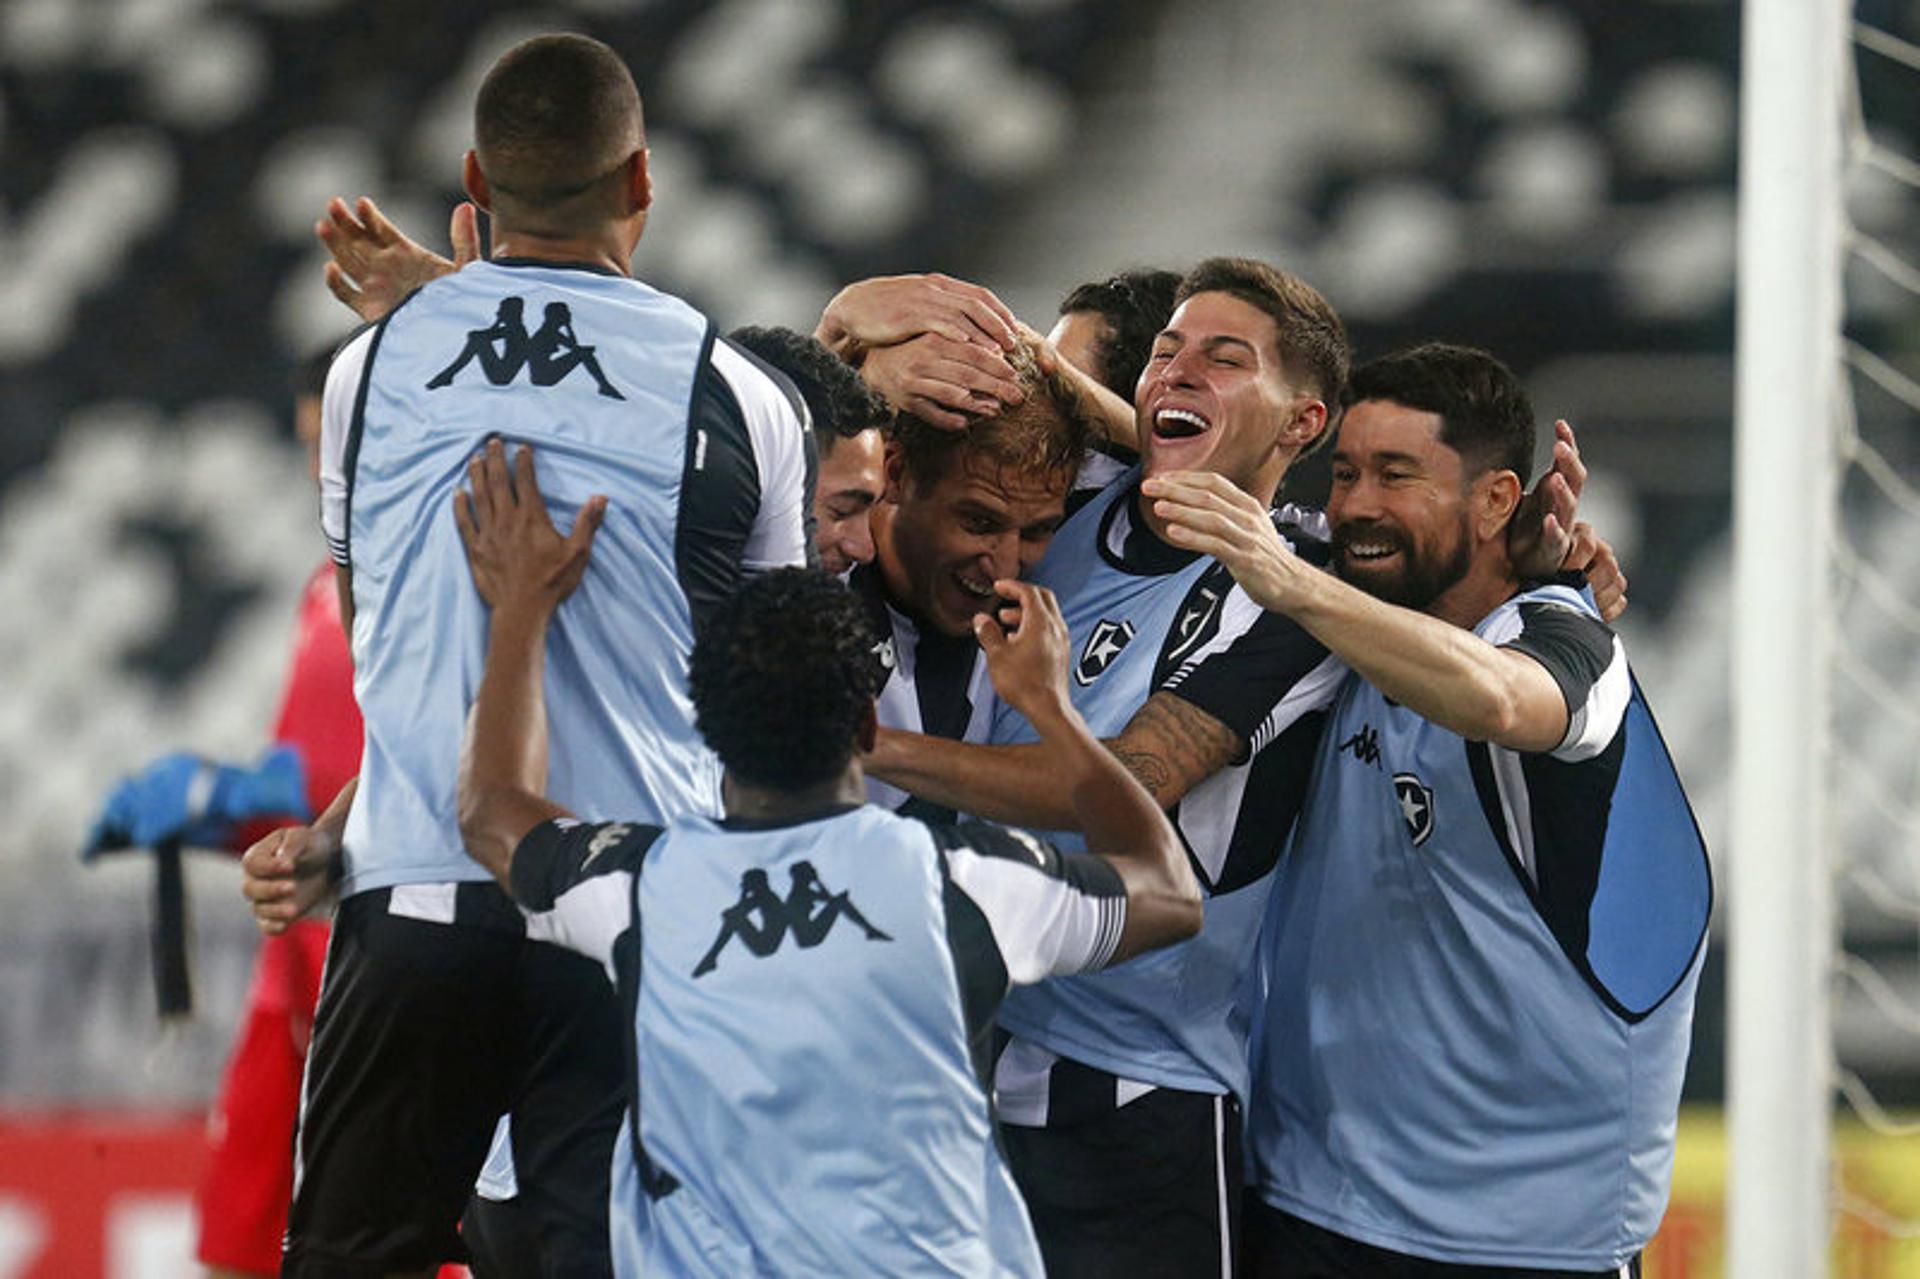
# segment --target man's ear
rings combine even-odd
[[[465,154],[462,167],[462,185],[468,197],[483,211],[492,214],[490,191],[485,175],[480,166],[475,149],[469,149]]]
[[[1300,453],[1311,449],[1328,427],[1329,411],[1324,401],[1317,398],[1306,397],[1296,402],[1291,416],[1281,434],[1280,443]]]
[[[875,701],[869,701],[856,728],[855,742],[858,754],[863,755],[869,754],[874,750],[877,740],[878,719]]]
[[[653,201],[653,189],[651,181],[648,149],[643,146],[635,151],[626,161],[626,175],[625,190],[629,213],[648,211]]]
[[[1524,494],[1524,488],[1517,474],[1511,470],[1499,469],[1484,474],[1474,482],[1471,501],[1476,532],[1482,540],[1504,540],[1507,527]]]
[[[884,470],[885,482],[881,500],[898,505],[903,499],[908,481],[904,451],[897,441],[890,440],[885,444],[884,459]]]

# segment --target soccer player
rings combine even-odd
[[[877,555],[872,563],[855,568],[848,581],[880,639],[885,678],[878,694],[879,722],[893,728],[967,741],[985,742],[995,712],[994,692],[974,632],[975,618],[997,606],[996,581],[1031,575],[1064,517],[1068,491],[1084,457],[1088,431],[1077,400],[1061,378],[1040,372],[1028,346],[1014,352],[1023,398],[1018,405],[955,431],[932,426],[910,413],[900,414],[887,455],[888,498],[872,512]],[[868,796],[876,802],[925,819],[952,820],[952,809],[914,799],[871,777]]]
[[[509,483],[503,450],[493,448],[457,509],[479,591],[492,608],[486,666],[469,725],[460,778],[461,828],[469,850],[534,914],[534,927],[612,969],[629,1009],[629,1108],[615,1175],[616,1273],[732,1276],[760,1273],[1040,1276],[1040,1261],[1024,1211],[998,1156],[979,1068],[992,1009],[1011,984],[1101,966],[1191,936],[1200,924],[1199,892],[1172,829],[1151,799],[1091,735],[1066,698],[1064,631],[1050,595],[1006,580],[1008,628],[984,613],[973,623],[1001,696],[1041,728],[1094,856],[1062,853],[1029,835],[973,822],[938,830],[864,804],[858,751],[872,742],[878,669],[860,605],[843,585],[813,570],[772,573],[748,582],[708,620],[693,651],[689,678],[700,729],[725,765],[726,818],[583,823],[546,797],[549,748],[542,678],[550,619],[583,573],[596,522],[589,508],[564,539],[552,527],[523,449]]]
[[[1064,524],[1033,579],[1058,594],[1072,639],[1072,701],[1175,821],[1209,895],[1201,938],[1109,973],[1055,981],[1014,993],[999,1017],[1012,1038],[996,1061],[996,1093],[1008,1150],[1052,1274],[1219,1274],[1231,1263],[1240,1181],[1237,1097],[1245,1092],[1245,1045],[1234,1007],[1276,857],[1304,789],[1324,707],[1341,672],[1320,644],[1290,620],[1262,610],[1211,560],[1168,543],[1132,476],[1113,485]],[[1346,375],[1347,338],[1330,305],[1297,277],[1244,259],[1204,262],[1182,282],[1179,307],[1156,343],[1137,398],[1146,474],[1204,467],[1265,504],[1291,461],[1320,437]],[[1046,748],[1018,713],[1000,713],[988,747],[882,732],[869,770],[927,801],[992,818],[1069,831],[1075,822]]]
[[[1436,344],[1389,356],[1357,369],[1332,462],[1333,577],[1289,554],[1256,502],[1210,475],[1166,473],[1143,486],[1174,544],[1217,557],[1258,604],[1288,614],[1350,664],[1319,751],[1317,779],[1279,874],[1262,946],[1265,992],[1257,1014],[1249,1127],[1257,1199],[1249,1214],[1250,1274],[1270,1278],[1632,1275],[1664,1209],[1711,887],[1705,852],[1670,760],[1616,638],[1579,594],[1563,586],[1528,587],[1516,571],[1504,533],[1532,461],[1533,411],[1512,373],[1486,353]]]
[[[315,839],[344,847],[342,897],[310,1054],[284,1272],[289,1275],[420,1273],[459,1251],[454,1229],[499,1115],[512,1112],[520,1194],[539,1224],[548,1274],[602,1273],[607,1268],[606,1178],[619,1109],[620,1009],[599,966],[528,934],[521,912],[461,850],[453,796],[458,730],[479,677],[485,621],[445,508],[470,458],[490,435],[543,441],[555,504],[576,511],[589,492],[611,491],[618,500],[596,567],[553,639],[554,795],[588,815],[717,812],[719,767],[693,730],[683,677],[695,626],[750,570],[805,561],[809,448],[801,406],[692,307],[631,279],[628,266],[652,201],[639,97],[627,69],[608,47],[580,36],[544,36],[518,44],[489,71],[475,102],[476,147],[464,159],[465,186],[493,221],[493,258],[423,288],[344,349],[329,375],[323,429],[323,523],[342,574],[367,740],[360,777],[313,825],[279,837],[286,852]]]
[[[744,326],[731,331],[729,340],[786,376],[799,391],[810,413],[819,456],[813,499],[814,544],[820,567],[837,576],[875,556],[869,514],[885,490],[885,430],[894,418],[892,406],[864,383],[859,374],[813,338],[782,327]]]

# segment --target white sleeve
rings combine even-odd
[[[809,564],[811,557],[811,501],[815,452],[806,406],[745,355],[724,340],[714,344],[711,362],[732,389],[744,419],[759,479],[759,502],[755,522],[743,551],[741,565],[750,571]]]
[[[370,327],[349,341],[335,357],[328,370],[323,393],[319,458],[320,508],[321,526],[333,561],[342,568],[350,568],[348,536],[348,510],[350,483],[347,468],[354,416],[365,367],[377,328]]]
[[[1066,854],[1025,832],[965,820],[944,837],[949,879],[980,911],[988,923],[1010,982],[1017,985],[1105,966],[1117,948],[1126,919],[1126,890],[1118,874],[1105,860],[1086,854]]]

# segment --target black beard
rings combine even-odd
[[[1333,569],[1339,577],[1384,602],[1421,611],[1466,575],[1472,563],[1468,523],[1463,515],[1453,553],[1444,559],[1419,553],[1401,533],[1373,522],[1353,521],[1334,528],[1331,539]],[[1402,568],[1391,574],[1360,568],[1364,561],[1350,561],[1350,546],[1355,541],[1387,542],[1401,553]]]

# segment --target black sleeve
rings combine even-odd
[[[1300,714],[1325,704],[1317,686],[1326,681],[1329,696],[1332,682],[1312,678],[1328,661],[1329,651],[1293,619],[1258,608],[1236,586],[1223,607],[1219,633],[1157,684],[1156,691],[1172,693],[1220,721],[1250,744],[1272,738]],[[1275,722],[1277,711],[1284,722]]]
[[[745,413],[729,380],[716,369],[711,358],[712,331],[702,355],[689,412],[675,548],[676,573],[690,606],[696,634],[717,605],[728,596],[744,577],[743,558],[759,511],[761,492],[760,476]]]
[[[661,831],[657,826],[623,823],[586,823],[560,817],[532,828],[517,847],[510,862],[511,895],[528,911],[550,911],[564,894],[592,877],[620,873],[633,874]]]
[[[1571,715],[1583,706],[1616,658],[1613,632],[1602,622],[1574,609],[1550,603],[1522,603],[1519,608],[1522,624],[1521,632],[1503,646],[1525,653],[1542,664],[1559,685]]]

